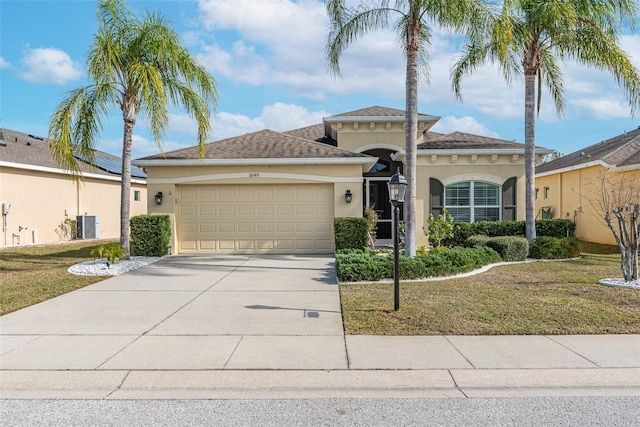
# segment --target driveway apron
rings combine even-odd
[[[0,370],[151,370],[250,369],[348,369],[337,282],[334,276],[333,257],[310,255],[199,255],[170,257],[132,272],[111,278],[31,307],[0,317]]]

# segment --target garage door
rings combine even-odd
[[[208,252],[267,253],[327,253],[333,251],[333,194],[332,185],[318,184],[302,184],[298,185],[187,185],[178,187],[178,201],[177,212],[179,253]]]

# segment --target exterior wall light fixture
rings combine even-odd
[[[353,196],[350,189],[347,189],[345,193],[345,200],[347,204],[351,203],[353,198]]]
[[[161,205],[163,200],[163,194],[162,192],[158,192],[154,197],[156,205]]]

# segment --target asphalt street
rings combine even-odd
[[[640,426],[640,397],[549,397],[543,398],[449,399],[317,399],[283,400],[135,400],[131,401],[79,400],[0,400],[2,426],[145,426],[609,426]]]

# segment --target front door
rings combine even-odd
[[[392,237],[392,206],[389,200],[388,185],[389,178],[365,178],[364,183],[364,193],[366,197],[365,203],[366,207],[372,208],[378,215],[378,219],[376,239],[379,243],[385,243],[386,240],[391,241]],[[404,217],[401,208],[400,218]]]

